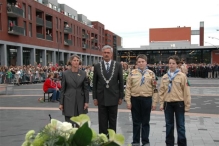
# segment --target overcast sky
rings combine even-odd
[[[208,42],[204,45],[211,45],[209,43],[215,45],[219,45],[219,40],[209,38],[209,36],[219,38],[219,31],[215,31],[219,28],[219,0],[153,0],[112,0],[108,1],[102,0],[58,0],[59,3],[63,3],[71,7],[76,10],[80,14],[84,14],[89,20],[94,21],[98,21],[104,24],[106,29],[108,29],[122,37],[123,39],[122,45],[127,48],[134,47],[139,47],[142,45],[149,45],[149,28],[158,28],[184,26],[192,27],[192,29],[199,29],[200,21],[204,21],[205,29],[205,41]],[[199,36],[192,36],[192,44],[199,44]]]

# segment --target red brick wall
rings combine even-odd
[[[182,27],[178,28],[153,28],[149,29],[149,34],[150,40],[149,38],[150,43],[152,41],[172,41],[189,40],[191,43],[191,27]]]
[[[212,63],[219,63],[219,50],[215,50],[213,51],[212,52]]]
[[[56,39],[56,31],[58,31],[58,34],[62,33],[62,37],[61,43],[59,46],[61,50],[66,50],[79,52],[96,54],[101,55],[101,51],[91,49],[87,49],[83,50],[82,47],[82,30],[83,28],[87,31],[89,32],[89,36],[92,32],[98,34],[102,37],[104,37],[104,32],[100,34],[99,33],[99,31],[94,28],[92,28],[66,16],[61,13],[58,12],[53,10],[46,6],[34,1],[35,0],[19,0],[18,2],[27,4],[26,5],[26,18],[20,17],[18,19],[18,26],[24,27],[23,26],[24,21],[26,21],[26,31],[28,36],[29,24],[30,23],[32,23],[32,37],[26,36],[22,36],[9,35],[8,32],[8,24],[7,7],[7,2],[8,1],[4,0],[0,2],[2,3],[2,5],[1,16],[3,21],[2,22],[2,30],[0,30],[1,35],[0,36],[0,40],[8,41],[26,44],[39,46],[53,48],[58,48],[58,43]],[[53,41],[49,41],[42,39],[38,39],[36,36],[36,9],[43,11],[44,26],[42,31],[45,36],[46,32],[46,23],[45,19],[47,14],[51,16],[52,16],[52,22],[53,26],[52,33],[53,37]],[[64,22],[66,22],[71,26],[73,27],[73,31],[69,36],[69,38],[72,38],[73,45],[69,46],[65,46],[64,43]],[[29,4],[31,7],[32,13],[32,20],[28,20],[28,8]],[[60,30],[60,25],[57,29],[56,18],[61,19],[61,28]],[[91,46],[91,42],[90,38],[85,42],[87,42],[89,46]],[[100,23],[99,22],[99,26],[103,29],[104,29],[104,25]]]
[[[109,31],[110,30],[105,30],[105,45],[111,45],[109,46],[113,47],[113,32]]]
[[[122,38],[121,37],[117,35],[117,46],[122,46]]]
[[[204,27],[200,27],[200,35],[199,38],[200,36],[199,41],[200,46],[204,46]]]

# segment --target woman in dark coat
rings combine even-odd
[[[79,67],[80,57],[76,55],[72,55],[69,60],[70,63],[71,61],[71,68],[67,70],[63,73],[61,85],[61,91],[60,104],[59,109],[62,110],[63,114],[65,117],[65,121],[70,122],[74,125],[76,123],[74,123],[69,119],[72,117],[77,116],[81,114],[85,114],[88,113],[89,93],[88,89],[88,85],[87,81],[86,72],[79,69]]]

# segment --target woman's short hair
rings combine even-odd
[[[80,65],[81,60],[79,56],[75,54],[71,56],[70,57],[68,61],[67,65],[71,65],[72,60],[75,58],[79,59],[79,63]]]

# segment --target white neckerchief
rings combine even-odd
[[[107,64],[106,63],[108,62],[104,61],[104,65],[106,70],[107,70]],[[108,63],[109,63],[109,69],[111,64],[111,59]]]
[[[171,78],[173,76],[174,72],[170,72]]]

